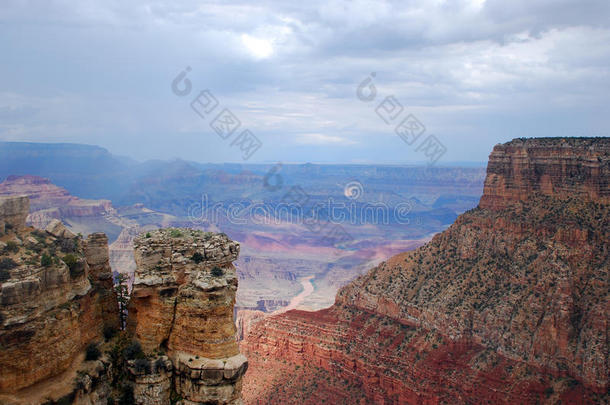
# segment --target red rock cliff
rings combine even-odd
[[[496,145],[489,158],[483,196],[480,202],[480,208],[501,209],[517,201],[523,201],[540,194],[561,198],[571,196],[606,203],[610,203],[610,169],[607,158],[610,154],[610,145],[607,138],[540,138],[526,139],[520,138],[504,144]]]
[[[368,403],[400,404],[488,402],[495,403],[601,403],[608,389],[609,281],[610,274],[608,181],[610,138],[517,140],[496,147],[491,155],[485,189],[480,206],[460,216],[453,225],[420,249],[393,257],[338,291],[335,306],[319,312],[292,311],[256,322],[243,344],[252,365],[244,381],[245,403]]]

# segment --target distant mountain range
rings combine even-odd
[[[460,201],[464,203],[448,221],[452,221],[458,213],[475,205],[481,192],[484,175],[483,167],[445,167],[370,165],[270,164],[204,164],[180,160],[165,161],[157,160],[142,162],[114,155],[101,147],[81,144],[52,143],[0,142],[0,181],[11,175],[33,175],[51,179],[52,183],[65,188],[73,195],[89,199],[110,199],[116,207],[141,203],[150,208],[181,216],[187,215],[188,207],[200,200],[203,193],[213,200],[229,203],[241,199],[279,201],[291,186],[299,186],[314,197],[344,199],[344,185],[356,181],[362,184],[365,201],[381,202],[402,201],[409,198],[437,208]],[[265,176],[271,171],[282,176],[283,187],[278,190],[263,187]],[[431,187],[439,190],[434,195],[418,192]]]

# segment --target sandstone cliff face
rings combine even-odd
[[[319,403],[322,399],[336,403],[467,403],[471,402],[514,403],[558,402],[569,403],[601,403],[608,388],[608,315],[610,215],[608,177],[610,138],[590,140],[517,140],[493,149],[484,195],[479,207],[460,216],[448,230],[435,236],[432,241],[417,250],[394,256],[340,290],[332,309],[312,313],[293,311],[255,323],[243,346],[253,366],[245,378],[244,396],[246,403]],[[290,382],[282,376],[289,372],[301,374],[303,383]],[[287,366],[277,359],[289,359]],[[290,401],[302,395],[303,401]]]
[[[479,207],[491,209],[501,209],[517,201],[524,201],[531,197],[541,194],[561,198],[568,196],[592,200],[606,204],[610,203],[610,145],[607,138],[536,138],[532,139],[516,139],[508,143],[495,146],[489,160],[483,194]]]
[[[184,229],[164,229],[141,235],[134,241],[137,268],[130,302],[128,328],[149,355],[165,352],[173,365],[173,379],[176,392],[182,396],[184,404],[237,404],[241,402],[241,378],[248,366],[245,357],[239,354],[235,336],[236,331],[233,318],[237,280],[235,269],[232,263],[239,255],[239,245],[225,236]],[[160,372],[152,372],[146,374],[163,386],[167,386],[166,367]],[[167,395],[166,389],[158,387],[152,390],[163,396]],[[146,402],[147,394],[135,400],[141,403]]]
[[[87,237],[85,244],[85,256],[89,269],[90,281],[98,292],[98,299],[102,320],[104,326],[113,328],[118,330],[120,328],[119,321],[117,296],[113,289],[113,275],[109,260],[109,249],[107,236],[103,233],[93,233]]]
[[[23,229],[25,226],[25,221],[29,212],[29,199],[25,196],[21,196],[17,197],[0,197],[0,235],[5,233],[7,227],[17,231]]]
[[[4,182],[0,183],[0,195],[5,196],[26,195],[30,198],[30,202],[33,211],[46,208],[51,205],[65,205],[78,198],[69,195],[68,191],[51,183],[49,179],[36,176],[26,175],[24,176],[8,176]]]
[[[25,227],[28,205],[27,198],[4,199],[4,207],[13,207],[9,210],[3,209],[0,213],[0,217],[13,228],[0,238],[0,320],[0,394],[14,393],[27,387],[36,392],[35,385],[45,379],[57,376],[69,369],[78,366],[79,359],[87,344],[101,339],[102,331],[105,321],[111,322],[111,316],[105,317],[103,307],[111,301],[111,296],[101,299],[106,293],[103,285],[92,285],[89,280],[90,271],[88,263],[98,261],[94,257],[85,253],[83,241],[56,223],[48,232]],[[16,401],[19,404],[19,395],[15,395]]]

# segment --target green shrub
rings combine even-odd
[[[178,229],[172,229],[170,232],[170,236],[173,238],[183,237],[183,233]]]
[[[124,358],[128,360],[132,360],[138,358],[143,358],[144,356],[140,343],[136,341],[134,341],[131,343],[124,349],[123,354]]]
[[[170,404],[175,405],[173,404],[179,403],[183,400],[182,396],[173,389],[172,389],[170,393]]]
[[[85,360],[87,361],[100,359],[98,358],[102,355],[96,343],[91,343],[87,346],[86,351],[86,355]]]
[[[117,328],[113,326],[109,325],[105,325],[107,326],[104,326],[103,333],[105,340],[107,341],[111,339],[115,336],[117,332]]]
[[[63,238],[58,240],[58,242],[61,252],[66,253],[73,253],[77,251],[78,249],[78,239],[74,238],[75,239],[65,239]]]
[[[47,236],[47,233],[43,231],[38,229],[34,229],[31,233],[34,237],[38,239],[39,238],[44,240]]]
[[[51,266],[52,262],[52,258],[47,254],[46,253],[41,256],[41,266],[46,267],[47,267]]]
[[[68,254],[63,257],[63,261],[69,268],[71,277],[75,278],[76,277],[82,275],[84,271],[84,267],[80,266],[79,260],[78,259],[75,255],[71,254]]]
[[[9,258],[3,258],[1,259],[0,260],[0,270],[9,270],[14,268],[18,266],[18,265],[13,259]]]
[[[194,262],[198,264],[205,260],[204,256],[199,252],[195,252],[191,258]]]
[[[147,238],[151,238],[151,236],[150,232],[147,232],[145,236]]]
[[[9,279],[10,279],[10,273],[5,269],[0,269],[0,282],[3,282]]]
[[[8,241],[6,244],[5,250],[9,252],[13,252],[14,253],[19,251],[19,245],[14,241]]]
[[[211,272],[212,276],[217,277],[223,276],[224,273],[222,269],[216,266],[212,268]]]
[[[139,358],[135,360],[134,365],[134,369],[135,369],[137,373],[141,373],[150,374],[151,372],[151,365],[148,359],[144,358]]]

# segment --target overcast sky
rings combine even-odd
[[[247,162],[413,163],[427,160],[419,145],[432,133],[447,149],[439,161],[485,161],[494,144],[523,136],[610,136],[610,2],[581,0],[349,1],[132,1],[119,0],[23,1],[0,1],[0,140],[90,143],[108,148],[111,152],[140,159],[179,158],[204,162],[241,162],[244,154],[234,142],[246,128],[263,143]],[[190,108],[191,101],[207,88],[220,104],[211,115],[227,107],[242,124],[226,141],[208,126],[215,116],[200,117]],[[394,131],[396,124],[411,113],[425,126],[425,133],[409,146]],[[388,95],[402,104],[401,114],[388,124],[375,111]],[[172,80],[188,66],[192,91],[180,97],[172,92]],[[357,98],[357,87],[372,73],[377,96],[370,102]]]

